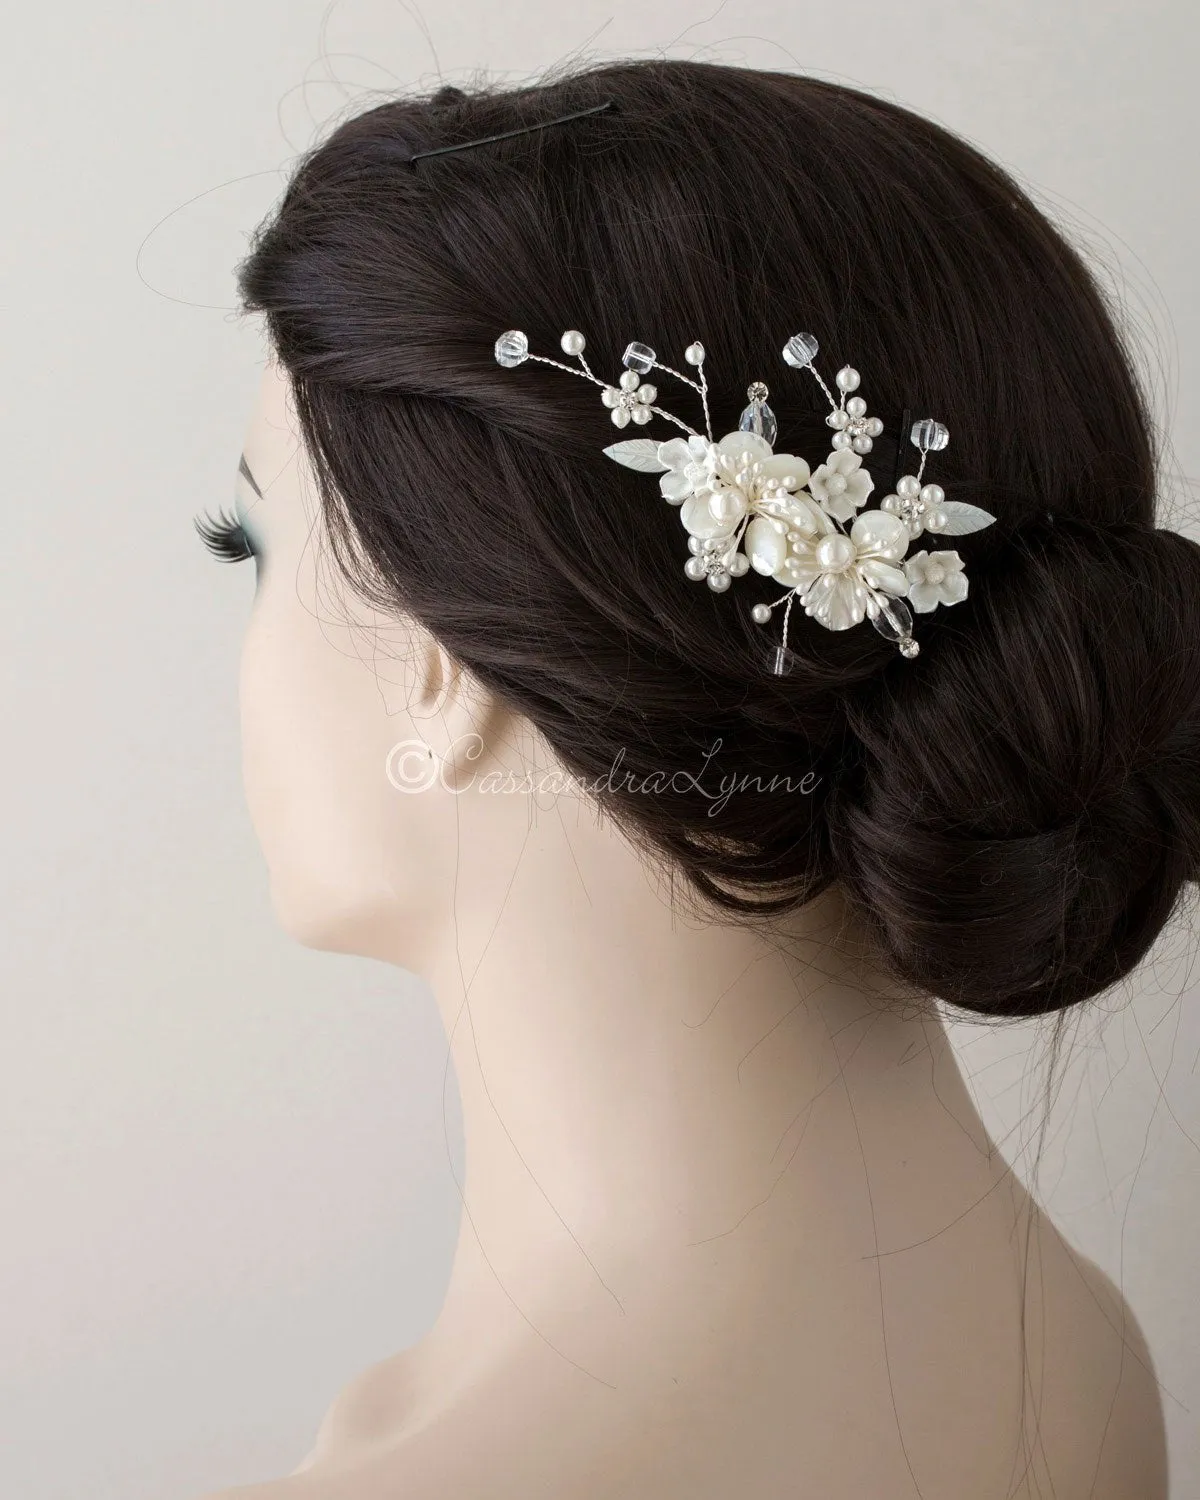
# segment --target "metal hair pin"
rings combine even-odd
[[[494,357],[506,369],[534,360],[594,382],[615,426],[645,425],[657,414],[687,433],[662,442],[647,437],[618,442],[602,449],[608,457],[635,470],[658,473],[662,497],[677,507],[689,540],[685,576],[721,593],[752,568],[787,588],[778,600],[753,605],[752,620],[763,626],[783,606],[782,637],[770,660],[775,675],[786,675],[796,660],[787,642],[792,604],[829,630],[845,630],[866,619],[908,659],[918,655],[919,645],[912,635],[913,615],[964,601],[969,588],[959,553],[944,548],[907,555],[910,543],[924,533],[960,537],[991,525],[996,517],[973,505],[947,500],[940,484],[922,483],[927,455],[947,447],[949,432],[943,424],[927,417],[913,423],[907,437],[921,454],[916,473],[900,475],[875,509],[864,508],[875,483],[862,461],[885,426],[857,393],[860,373],[848,364],[836,373],[837,400],[813,365],[819,344],[811,333],[792,334],[782,350],[784,362],[813,376],[830,404],[831,452],[815,470],[801,457],[773,451],[778,429],[765,383],[752,381],[737,429],[714,441],[701,343],[691,343],[683,359],[698,372],[698,381],[660,362],[653,348],[635,341],[623,353],[624,370],[615,385],[597,378],[584,358],[585,338],[577,329],[562,333],[560,346],[582,369],[530,352],[526,334],[510,329],[495,340]],[[657,405],[658,388],[642,379],[653,369],[672,376],[700,393],[705,433]]]

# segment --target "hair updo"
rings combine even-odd
[[[784,913],[838,880],[897,974],[923,992],[984,1015],[1035,1015],[1079,1003],[1120,979],[1145,955],[1195,874],[1200,851],[1200,547],[1154,525],[1157,457],[1146,401],[1100,290],[1078,255],[1012,178],[967,143],[909,110],[841,85],[801,76],[663,59],[597,65],[518,88],[444,89],[374,107],[343,125],[301,161],[237,275],[246,311],[265,312],[272,347],[293,382],[298,416],[339,560],[367,596],[417,618],[480,681],[529,719],[572,772],[602,780],[617,762],[631,778],[678,775],[658,796],[631,791],[619,776],[599,796],[641,846],[665,856],[717,908],[744,914]],[[586,333],[589,359],[602,378],[618,371],[630,339],[644,340],[677,366],[683,348],[698,338],[708,351],[709,402],[718,434],[735,427],[750,379],[768,379],[782,449],[817,464],[829,450],[826,405],[812,380],[782,365],[780,349],[798,327],[821,340],[823,365],[854,364],[886,429],[864,462],[886,494],[901,456],[901,413],[932,414],[953,434],[936,479],[953,499],[984,506],[998,521],[956,541],[970,576],[970,598],[918,618],[921,653],[908,661],[866,624],[838,633],[792,611],[790,642],[797,656],[791,675],[775,677],[769,664],[773,635],[750,621],[750,606],[778,596],[778,584],[747,574],[727,595],[689,583],[680,517],[645,477],[603,457],[615,434],[595,386],[532,362],[514,376],[493,359],[503,329],[528,332],[533,350],[559,358],[558,336],[569,327]],[[612,99],[596,116],[411,163],[416,153],[501,134]],[[724,777],[756,778],[745,791],[714,801]]]

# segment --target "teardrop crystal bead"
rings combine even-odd
[[[773,447],[777,436],[777,420],[771,408],[763,401],[752,401],[741,413],[738,426],[740,431],[752,432],[762,437]]]
[[[904,599],[883,595],[874,595],[872,601],[874,609],[868,608],[869,617],[876,630],[886,639],[896,644],[911,635],[913,620],[911,609]]]
[[[949,439],[948,429],[941,423],[929,418],[917,421],[911,429],[910,438],[913,445],[919,449],[934,451],[943,449],[947,446]]]
[[[509,368],[518,366],[528,358],[528,342],[526,334],[519,330],[509,330],[502,334],[496,341],[494,348],[495,359],[502,367]]]

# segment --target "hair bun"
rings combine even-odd
[[[1125,976],[1149,950],[1200,863],[1200,546],[1178,534],[1125,523],[1100,527],[1058,514],[1052,527],[1014,538],[972,582],[971,598],[961,613],[947,611],[918,660],[891,674],[847,713],[860,751],[832,793],[829,806],[831,850],[839,879],[862,908],[897,972],[917,986],[964,1008],[991,1015],[1033,1015],[1086,1000]]]

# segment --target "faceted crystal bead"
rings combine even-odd
[[[911,636],[913,617],[910,607],[903,599],[887,596],[875,596],[873,602],[876,606],[874,612],[869,612],[872,623],[877,631],[886,639],[896,644],[906,637]]]
[[[818,340],[810,333],[799,333],[790,337],[783,350],[783,358],[789,364],[798,368],[804,368],[811,364],[818,351]]]
[[[495,341],[494,350],[495,359],[502,367],[509,368],[518,366],[528,358],[528,339],[524,332],[517,330],[508,330]]]
[[[913,425],[910,436],[912,444],[920,449],[934,451],[943,449],[947,446],[949,439],[948,429],[941,423],[931,419],[921,419]]]
[[[778,676],[789,675],[794,665],[796,655],[787,647],[780,645],[774,649],[772,660],[772,674]]]
[[[656,360],[655,351],[647,345],[637,342],[631,342],[627,347],[623,356],[623,363],[627,369],[633,370],[641,374],[647,373],[653,366]]]
[[[738,426],[740,431],[753,432],[762,437],[773,447],[777,436],[777,420],[771,408],[763,401],[753,401],[741,413]]]

